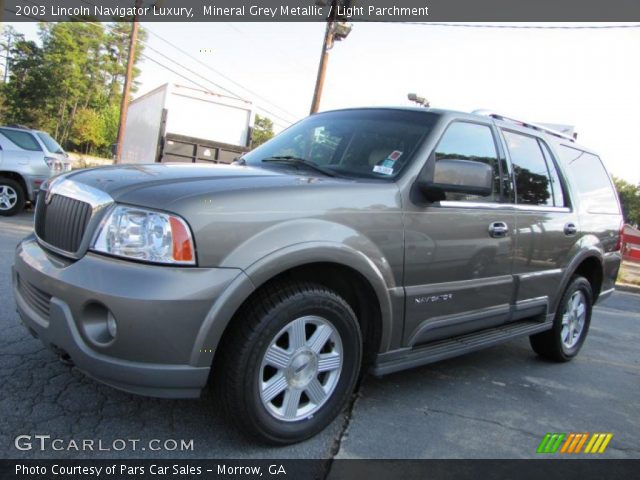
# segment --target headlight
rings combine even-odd
[[[190,229],[184,220],[174,215],[133,207],[117,206],[109,214],[107,218],[103,221],[93,246],[94,250],[112,255],[158,263],[169,264],[195,265],[195,249]]]

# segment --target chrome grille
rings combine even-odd
[[[33,309],[46,319],[48,319],[50,314],[50,302],[52,297],[45,292],[34,286],[27,281],[23,280],[18,274],[17,279],[17,287],[20,294],[26,303]]]
[[[92,208],[90,204],[70,197],[54,194],[49,204],[45,202],[46,191],[41,191],[38,196],[35,215],[35,232],[40,239],[55,248],[72,253],[77,252],[81,243],[92,214]]]

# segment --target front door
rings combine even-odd
[[[515,212],[512,205],[506,204],[512,194],[505,160],[497,141],[495,130],[490,124],[455,121],[448,126],[429,161],[434,162],[444,159],[468,160],[490,164],[494,173],[493,192],[489,197],[448,192],[444,201],[421,204],[409,201],[405,214],[405,268],[406,310],[404,337],[405,345],[413,346],[498,325],[509,320],[514,285],[511,272],[514,247]]]

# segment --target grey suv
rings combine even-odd
[[[62,148],[50,135],[43,131],[34,130],[21,126],[1,126],[0,131],[0,215],[5,216],[15,215],[21,211],[27,201],[34,201],[41,184],[51,176],[70,169],[70,164],[67,155]]]
[[[430,109],[370,108],[327,112],[308,117],[230,165],[143,165],[100,168],[64,174],[40,189],[35,218],[35,232],[17,247],[13,279],[17,309],[30,332],[95,379],[128,392],[163,397],[197,397],[210,378],[223,397],[228,416],[244,431],[272,443],[290,443],[308,438],[326,426],[344,408],[362,371],[383,375],[477,350],[520,336],[529,336],[534,351],[546,358],[565,362],[576,355],[587,337],[593,304],[611,295],[620,262],[621,211],[612,183],[598,156],[562,134],[496,115],[480,115]]]

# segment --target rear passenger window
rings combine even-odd
[[[13,143],[19,147],[26,150],[33,151],[42,151],[41,147],[30,133],[15,130],[5,129],[0,129],[0,133],[1,133]]]
[[[469,160],[487,164],[492,167],[494,180],[492,195],[484,196],[447,192],[445,200],[459,201],[500,202],[500,173],[496,148],[492,131],[489,126],[465,122],[454,122],[448,128],[436,148],[435,155],[436,163],[442,159],[463,160]]]
[[[561,145],[558,150],[561,159],[570,175],[569,179],[578,191],[580,195],[580,201],[584,209],[591,213],[618,214],[620,213],[616,194],[608,175],[599,157],[581,150]]]
[[[552,182],[544,155],[538,140],[534,137],[503,130],[504,136],[513,166],[516,179],[516,193],[517,203],[531,205],[554,206]]]

